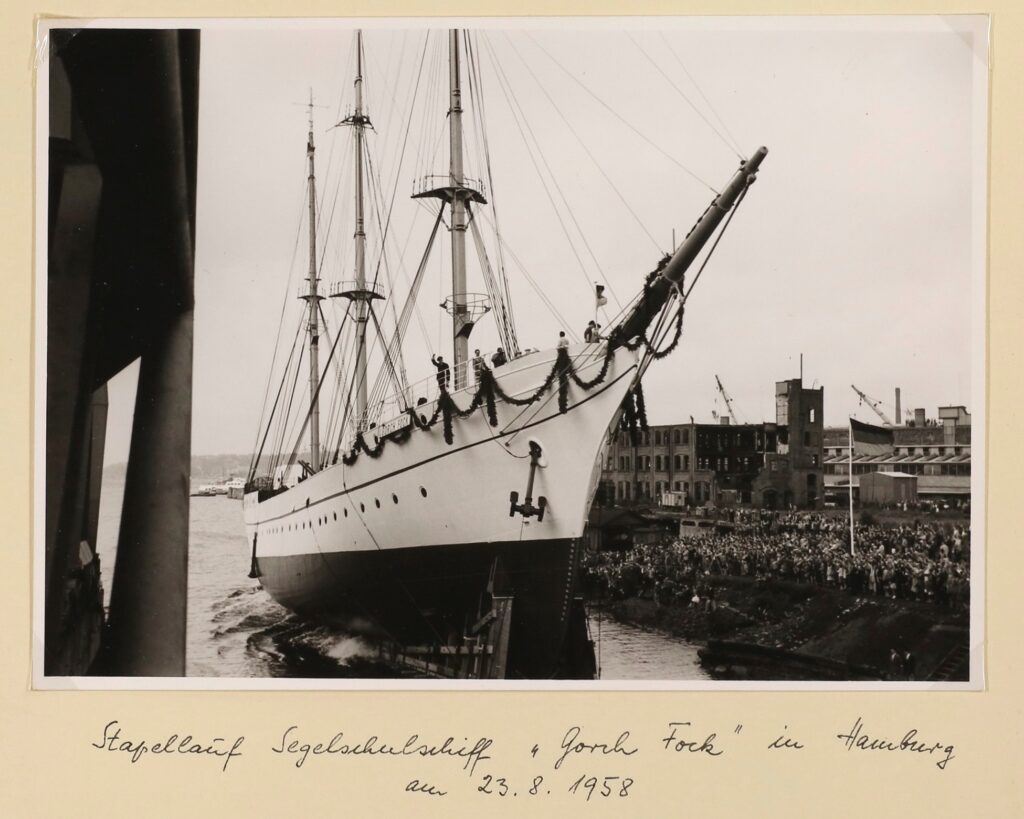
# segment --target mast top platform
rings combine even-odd
[[[453,182],[450,175],[429,175],[420,178],[414,186],[413,199],[436,198],[451,203],[457,198],[463,200],[470,200],[479,204],[488,204],[486,197],[486,188],[483,181],[464,177],[460,185]]]
[[[367,282],[361,283],[355,280],[332,281],[329,290],[329,294],[331,298],[341,297],[359,301],[370,301],[385,298],[383,287],[379,283]]]

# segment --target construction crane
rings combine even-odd
[[[881,408],[881,401],[872,398],[859,389],[854,384],[850,386],[859,397],[862,404],[866,403],[881,420],[885,426],[893,426],[892,422]]]
[[[716,373],[715,377],[717,388],[726,406],[733,421],[738,423],[742,423],[736,412],[731,399],[720,379]]]

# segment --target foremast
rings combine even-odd
[[[307,279],[308,285],[307,292],[299,296],[307,302],[308,312],[307,331],[308,335],[310,407],[309,419],[310,439],[310,457],[309,466],[312,472],[320,471],[321,464],[318,396],[319,388],[319,372],[318,353],[319,331],[319,302],[323,299],[318,293],[318,282],[316,232],[316,198],[313,121],[313,99],[310,91],[309,112],[309,126],[307,143],[308,177],[309,266]]]

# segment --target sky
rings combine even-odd
[[[854,383],[892,414],[894,388],[901,387],[904,409],[962,403],[974,412],[972,329],[984,215],[978,212],[985,140],[977,80],[983,69],[984,47],[936,18],[812,22],[791,18],[759,21],[641,21],[490,24],[474,36],[493,185],[487,187],[508,249],[503,253],[522,347],[552,347],[561,328],[579,335],[593,313],[593,282],[607,282],[611,296],[604,322],[640,291],[645,275],[688,229],[735,171],[741,154],[769,147],[761,172],[687,303],[683,344],[644,377],[650,422],[710,421],[723,407],[714,379],[720,376],[742,422],[774,420],[774,381],[798,377],[802,353],[805,384],[825,387],[825,424],[878,420],[849,387]],[[344,24],[218,25],[202,32],[198,173],[193,443],[194,454],[252,452],[284,303],[283,337],[290,344],[302,304],[295,296],[308,264],[305,214],[307,101],[313,93],[322,282],[352,278],[351,129],[333,127],[352,102],[354,35]],[[365,30],[367,107],[375,128],[367,143],[383,195],[371,198],[371,212],[392,210],[387,265],[399,309],[432,225],[426,207],[408,198],[418,175],[447,173],[447,37],[414,23]],[[431,352],[451,353],[446,323],[437,306],[447,293],[448,235],[441,232],[408,334],[404,357],[410,380],[429,376]],[[134,366],[112,382],[106,462],[127,458]],[[481,135],[466,114],[467,175],[486,176]],[[483,318],[469,344],[490,351],[499,343],[492,317]],[[367,226],[371,275],[379,256],[379,230],[373,217]],[[469,291],[484,290],[470,241]],[[331,327],[339,323],[337,300],[324,302]],[[489,206],[480,226],[495,220]]]

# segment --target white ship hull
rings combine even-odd
[[[491,580],[515,599],[510,667],[512,676],[545,677],[556,675],[574,590],[579,543],[600,473],[600,459],[608,428],[619,419],[620,408],[636,374],[637,354],[619,347],[602,382],[586,391],[570,383],[566,413],[559,412],[557,380],[541,399],[523,408],[497,400],[498,426],[490,426],[484,407],[465,419],[453,418],[453,444],[445,443],[442,422],[427,430],[415,430],[405,442],[388,441],[377,459],[362,453],[350,467],[339,461],[293,487],[260,501],[256,492],[245,495],[244,504],[248,538],[255,551],[261,583],[280,604],[300,613],[334,620],[349,628],[381,634],[407,645],[442,643],[464,630],[481,611],[481,598]],[[555,349],[526,355],[494,371],[504,393],[516,397],[532,395],[553,368]],[[517,491],[523,501],[530,470],[529,440],[540,442],[544,456],[533,485],[533,500],[547,499],[543,520],[510,514],[510,492]],[[592,380],[602,368],[605,345],[591,344],[570,348],[578,377]],[[469,405],[473,389],[452,393],[459,408]],[[428,419],[433,412],[432,403],[417,408]]]

